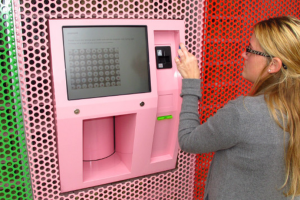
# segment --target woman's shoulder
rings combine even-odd
[[[252,113],[252,112],[257,113],[257,111],[268,111],[267,105],[264,98],[264,95],[261,95],[257,96],[240,96],[238,97],[234,100],[228,102],[228,106],[233,106],[238,110],[241,112],[247,111],[249,114],[249,112]]]
[[[264,95],[259,95],[257,96],[240,96],[230,102],[240,103],[243,102],[249,104],[265,103]]]

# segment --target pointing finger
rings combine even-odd
[[[183,43],[180,43],[180,46],[179,46],[184,55],[187,56],[189,52],[188,51],[186,47]]]
[[[180,59],[182,59],[184,56],[184,54],[181,49],[178,49],[178,54]]]

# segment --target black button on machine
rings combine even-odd
[[[172,61],[171,54],[171,50],[170,46],[157,46],[156,48],[155,46],[156,58],[157,69],[161,69],[172,68]]]

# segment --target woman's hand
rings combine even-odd
[[[180,49],[178,49],[178,57],[175,57],[175,62],[177,66],[177,68],[183,78],[192,79],[199,79],[200,77],[200,71],[198,66],[198,62],[196,58],[193,54],[189,53],[183,43],[180,43]]]

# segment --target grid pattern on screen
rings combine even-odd
[[[27,157],[26,145],[24,131],[20,93],[19,79],[18,75],[17,58],[15,47],[14,25],[13,20],[12,4],[11,1],[1,1],[0,8],[0,87],[0,200],[28,199],[32,199],[32,193],[30,179],[30,175]]]
[[[73,49],[69,51],[69,61],[70,69],[71,89],[73,90],[91,88],[106,87],[117,86],[121,86],[120,66],[119,59],[119,52],[118,48],[99,48],[97,49]]]
[[[298,8],[300,3],[296,0],[288,1],[279,1],[281,0],[269,1],[264,0],[258,1],[238,1],[211,0],[207,0],[205,6],[205,15],[203,27],[202,54],[202,59],[201,63],[202,67],[203,83],[202,87],[203,95],[199,107],[200,119],[203,124],[209,117],[215,114],[219,108],[223,107],[227,102],[241,95],[246,95],[250,89],[251,84],[243,79],[241,75],[243,64],[243,60],[241,55],[245,50],[246,45],[248,45],[253,25],[259,21],[271,17],[285,15],[292,15],[299,17],[300,13]],[[211,159],[213,158],[213,153],[197,155],[196,162],[195,189],[194,199],[203,199],[205,183]]]
[[[200,46],[201,42],[203,5],[202,1],[179,1],[161,0],[140,1],[126,0],[119,1],[109,0],[100,1],[92,0],[83,1],[79,0],[57,0],[53,1],[45,0],[38,1],[33,0],[14,1],[16,28],[16,34],[19,39],[17,46],[19,65],[19,71],[25,75],[20,78],[21,84],[21,91],[27,143],[31,173],[33,193],[34,199],[43,200],[58,200],[115,199],[193,199],[194,190],[195,156],[180,151],[178,155],[178,169],[122,182],[61,194],[60,188],[55,129],[53,105],[53,98],[49,59],[47,31],[47,20],[58,18],[130,18],[153,19],[185,19],[186,44],[200,60],[201,54]]]

